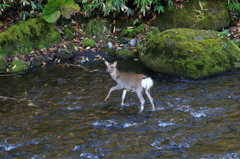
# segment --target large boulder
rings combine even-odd
[[[0,55],[5,55],[3,56],[11,55],[26,54],[32,51],[37,48],[41,49],[45,47],[50,46],[53,44],[60,42],[62,39],[61,35],[52,25],[41,18],[32,18],[16,25],[12,25],[8,30],[1,33],[0,34]]]
[[[240,50],[236,44],[235,44],[226,37],[219,32],[215,31],[207,30],[194,30],[185,28],[183,29],[170,29],[158,34],[142,46],[138,48],[142,62],[149,68],[157,72],[167,73],[168,74],[192,78],[194,79],[201,78],[225,72],[231,69],[236,68],[240,68]]]
[[[188,2],[184,2],[183,4],[184,8],[180,9],[166,7],[165,13],[162,13],[158,15],[155,21],[155,26],[156,26],[162,31],[169,29],[178,28],[190,28],[194,29],[215,30],[219,30],[225,27],[229,26],[230,22],[229,14],[225,4],[225,0],[218,0],[220,1],[213,0],[203,1],[195,0],[191,0]]]

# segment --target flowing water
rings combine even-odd
[[[152,112],[150,103],[145,94],[146,103],[143,112],[139,114],[140,102],[135,93],[127,93],[125,101],[126,105],[120,108],[122,91],[114,91],[106,103],[103,102],[109,90],[115,83],[107,73],[104,63],[86,66],[93,71],[87,71],[80,68],[51,66],[34,70],[21,77],[0,77],[0,96],[11,97],[17,99],[26,99],[30,101],[22,101],[9,99],[5,100],[0,99],[0,158],[30,158],[34,159],[43,158],[83,158],[106,159],[121,158],[125,159],[166,158],[240,158],[240,70],[208,79],[193,81],[189,80],[167,79],[157,77],[139,62],[135,61],[119,61],[118,65],[119,70],[135,73],[141,73],[151,76],[154,81],[154,87],[150,90],[156,105],[156,110]]]

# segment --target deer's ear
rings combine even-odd
[[[116,60],[113,64],[115,68],[117,66],[117,62]]]
[[[104,61],[105,65],[108,66],[110,64],[106,61]]]

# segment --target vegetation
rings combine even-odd
[[[109,28],[105,22],[99,19],[94,19],[92,20],[91,20],[86,24],[85,29],[87,35],[93,36],[97,39],[103,39],[106,35],[110,33]]]
[[[65,18],[69,18],[76,13],[83,16],[88,17],[96,17],[111,16],[124,15],[127,17],[133,17],[133,24],[136,24],[142,16],[146,16],[150,14],[154,15],[157,13],[165,12],[165,7],[168,6],[172,7],[174,6],[177,8],[182,9],[182,4],[179,4],[189,0],[134,0],[130,1],[126,0],[47,0],[9,0],[5,0],[0,2],[0,21],[10,17],[16,17],[16,14],[21,20],[25,20],[30,17],[37,17],[42,14],[46,21],[51,23],[57,21],[61,16]],[[240,5],[238,1],[234,0],[224,0],[218,2],[220,3],[225,2],[225,4],[229,9],[231,11],[232,17],[236,19],[240,13]],[[202,10],[194,10],[199,13],[197,19],[201,19],[204,13],[204,7],[205,1],[199,1],[199,4]]]

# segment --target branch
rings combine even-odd
[[[26,101],[29,100],[25,98],[21,99],[18,99],[4,96],[0,96],[0,98],[6,100],[11,100],[22,101]]]

